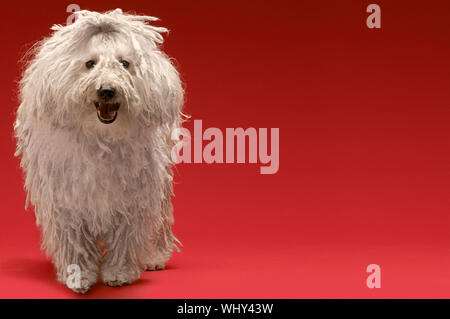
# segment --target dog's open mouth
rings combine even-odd
[[[110,124],[114,122],[116,120],[120,103],[112,103],[98,102],[94,102],[97,112],[97,116],[100,121],[105,124]]]

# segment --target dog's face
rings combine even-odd
[[[134,92],[133,77],[134,57],[128,46],[107,33],[103,33],[93,37],[87,47],[87,54],[83,62],[85,69],[81,76],[81,82],[87,82],[86,98],[86,103],[95,108],[98,120],[104,124],[112,124],[117,118],[120,109],[121,113],[124,108],[130,107],[127,96],[134,96],[138,95]],[[121,40],[126,42],[126,38]]]
[[[167,129],[177,125],[183,100],[183,91],[178,73],[171,63],[169,58],[157,46],[163,41],[160,33],[168,30],[149,25],[144,21],[154,21],[153,17],[143,17],[124,14],[119,9],[103,14],[85,11],[80,12],[80,17],[72,26],[54,26],[55,33],[38,47],[38,52],[27,69],[21,82],[22,114],[34,114],[39,118],[46,118],[58,127],[80,127],[87,134],[100,136],[111,139],[119,139],[130,135],[134,128],[145,126],[156,126]]]
[[[81,94],[78,98],[84,111],[81,119],[83,127],[89,133],[114,136],[126,134],[131,130],[137,114],[142,111],[140,107],[140,96],[146,92],[139,92],[139,85],[135,83],[142,80],[136,77],[136,70],[139,60],[129,40],[119,33],[110,32],[96,34],[91,38],[83,49],[82,58],[78,60],[79,71],[77,80],[80,90],[75,94]]]

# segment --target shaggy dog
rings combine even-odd
[[[146,22],[158,20],[154,17],[126,14],[119,9],[104,14],[80,10],[76,23],[67,26],[55,25],[51,36],[38,43],[20,82],[20,103],[14,128],[17,141],[17,155],[22,155],[21,164],[26,176],[27,206],[30,201],[35,207],[37,225],[42,229],[42,246],[52,258],[57,272],[57,279],[77,292],[85,293],[101,277],[104,284],[114,286],[129,284],[138,279],[142,270],[163,269],[177,242],[171,231],[173,221],[171,199],[172,191],[171,150],[174,143],[171,139],[171,132],[181,124],[183,90],[178,73],[167,56],[159,48],[165,28],[151,26]],[[70,270],[75,265],[81,270],[78,285],[69,284]]]

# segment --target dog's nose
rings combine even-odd
[[[114,87],[110,86],[101,86],[97,93],[100,98],[104,100],[108,100],[112,99],[115,95],[116,91]]]

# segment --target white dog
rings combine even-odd
[[[176,239],[170,230],[173,221],[171,199],[172,192],[171,149],[174,143],[171,139],[171,132],[181,124],[183,91],[178,73],[168,58],[159,47],[163,40],[161,34],[168,30],[146,24],[157,18],[125,14],[119,9],[104,14],[80,10],[76,23],[66,26],[55,25],[53,34],[39,43],[20,83],[20,103],[14,128],[17,141],[17,155],[22,154],[21,165],[26,174],[25,186],[28,193],[27,198],[35,207],[37,223],[43,230],[43,247],[53,259],[59,281],[67,285],[71,264],[78,265],[82,275],[79,285],[68,284],[74,291],[84,293],[101,277],[105,285],[119,286],[131,283],[139,277],[142,270],[163,269],[175,246]]]

